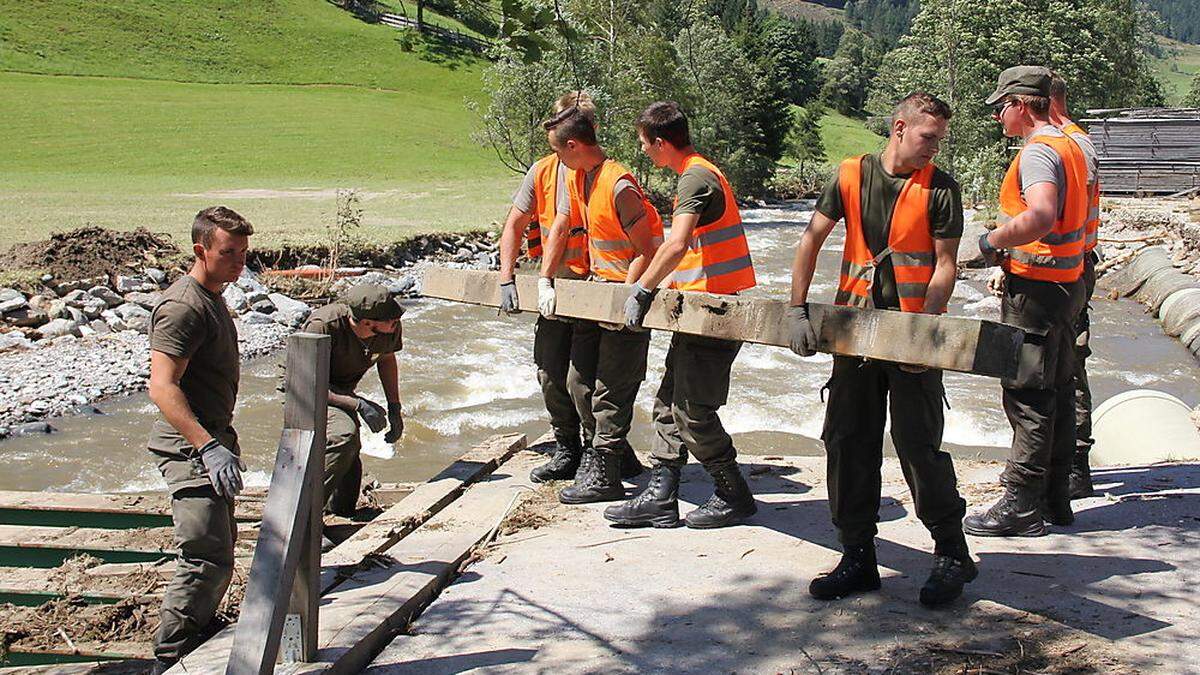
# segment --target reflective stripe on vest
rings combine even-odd
[[[723,174],[710,162],[698,154],[693,154],[684,159],[684,171],[694,166],[699,166],[711,171],[717,178],[723,191],[724,207],[721,217],[711,223],[696,227],[688,247],[670,278],[670,288],[721,294],[732,294],[756,286],[756,279],[744,228],[732,189]]]
[[[560,162],[556,154],[551,154],[539,160],[536,166],[534,192],[534,208],[527,234],[529,258],[538,259],[543,255],[543,245],[548,239],[550,228],[557,216],[557,201],[558,179]],[[560,262],[560,267],[569,270],[574,276],[583,277],[588,271],[586,231],[578,214],[573,211],[570,218],[568,240]]]
[[[1098,230],[1100,222],[1100,200],[1099,167],[1097,160],[1096,174],[1088,185],[1089,195],[1089,208],[1085,224],[1085,240],[1084,249],[1086,253],[1092,251],[1098,245]],[[1088,133],[1076,124],[1072,122],[1062,127],[1062,131],[1069,136],[1083,135],[1088,138]]]
[[[923,312],[926,292],[933,274],[935,263],[934,244],[930,230],[929,211],[930,185],[935,168],[932,163],[912,174],[905,183],[892,211],[887,247],[877,255],[872,254],[866,240],[862,220],[861,188],[863,155],[844,160],[839,168],[838,181],[846,226],[846,235],[836,304],[863,307],[873,306],[872,292],[877,266],[886,259],[891,259],[901,312]]]
[[[621,179],[630,180],[641,196],[653,242],[661,243],[663,234],[662,220],[656,209],[648,201],[633,175],[622,164],[607,158],[596,174],[590,195],[585,198],[586,172],[579,170],[573,171],[569,192],[572,203],[572,212],[580,214],[586,230],[589,266],[593,274],[607,281],[624,282],[631,263],[638,254],[622,225],[614,203],[614,189]]]
[[[1078,280],[1082,274],[1086,219],[1089,207],[1089,197],[1085,158],[1077,144],[1066,136],[1036,135],[1028,143],[1042,143],[1052,148],[1059,156],[1062,162],[1066,179],[1066,193],[1062,215],[1056,219],[1052,231],[1040,239],[1014,248],[1002,262],[1002,267],[1009,273],[1028,279],[1064,283],[1068,283]],[[1026,145],[1013,160],[1005,176],[1000,193],[1000,221],[1005,222],[1024,212],[1028,208],[1021,191],[1019,168],[1022,154],[1029,145]]]

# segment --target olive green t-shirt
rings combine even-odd
[[[699,214],[698,228],[715,222],[724,215],[725,205],[724,192],[718,177],[714,172],[702,166],[694,165],[685,170],[677,180],[676,201],[673,215]]]
[[[888,246],[892,213],[899,196],[910,174],[890,175],[883,166],[880,154],[865,155],[862,162],[861,205],[864,236],[872,254],[877,255]],[[963,231],[963,213],[960,189],[953,177],[936,167],[931,182],[931,192],[929,202],[929,219],[931,235],[939,240],[961,238]],[[884,260],[877,268],[876,283],[873,288],[874,307],[888,309],[900,308],[891,258]],[[832,220],[840,220],[845,216],[835,168],[834,175],[817,201],[816,210]]]
[[[184,275],[165,290],[152,313],[149,331],[150,350],[189,360],[179,383],[190,409],[203,428],[232,452],[238,453],[236,434],[231,427],[239,384],[240,366],[237,332],[223,297],[206,289],[190,275]],[[170,425],[160,418],[151,429],[148,448],[161,459],[160,467],[172,489],[207,484],[203,471],[180,461],[191,458],[196,450]]]
[[[399,322],[393,334],[377,334],[363,341],[353,331],[351,325],[352,312],[344,303],[335,302],[315,310],[308,319],[302,330],[306,332],[327,335],[331,338],[329,389],[337,394],[352,395],[362,378],[375,364],[381,355],[400,351],[402,347],[402,333]]]

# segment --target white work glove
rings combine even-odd
[[[1006,283],[1006,277],[1003,269],[996,269],[986,282],[986,288],[993,296],[1000,297],[1003,295]]]
[[[555,318],[556,296],[552,278],[542,277],[538,281],[538,306],[539,312],[544,318],[551,319]]]
[[[202,461],[208,472],[209,479],[218,495],[232,501],[236,495],[240,493],[243,487],[243,482],[241,472],[245,470],[245,466],[237,455],[228,449],[215,439],[212,439],[201,448],[199,453]]]

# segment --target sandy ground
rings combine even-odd
[[[828,513],[821,458],[746,458],[743,463],[761,507],[751,525],[714,531],[613,529],[601,517],[602,506],[564,507],[552,500],[552,490],[532,491],[515,524],[423,613],[407,635],[400,635],[367,671],[376,674],[420,673],[877,672],[1200,672],[1200,651],[1194,638],[1200,627],[1200,610],[1193,596],[1200,559],[1200,464],[1097,470],[1099,496],[1076,502],[1077,524],[1038,539],[971,539],[981,573],[958,602],[942,610],[925,610],[915,598],[929,570],[931,542],[917,518],[895,460],[887,459],[878,551],[884,578],[883,591],[832,603],[816,602],[805,591],[811,578],[835,565],[839,553]],[[972,510],[986,506],[995,492],[996,463],[959,463],[960,482]],[[683,498],[693,505],[707,499],[711,483],[694,465],[686,471]]]

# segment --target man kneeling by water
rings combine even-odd
[[[148,446],[169,486],[176,541],[180,551],[174,576],[164,595],[154,647],[156,660],[153,673],[164,672],[201,642],[232,579],[235,535],[234,498],[242,489],[242,465],[236,430],[231,426],[238,389],[240,361],[236,329],[221,294],[225,285],[237,279],[244,268],[252,226],[242,216],[225,207],[210,207],[198,213],[191,228],[195,260],[190,271],[164,291],[151,316],[149,396],[163,414],[150,431]]]
[[[401,317],[404,311],[394,295],[384,286],[376,284],[360,284],[351,288],[342,299],[314,311],[302,330],[331,337],[326,444],[323,484],[326,512],[352,517],[360,493],[362,476],[360,418],[374,434],[388,428],[384,441],[392,443],[400,439],[404,428],[398,382],[398,367],[395,354],[402,348]],[[356,387],[373,364],[378,373],[387,402],[387,411],[375,402],[355,393]],[[327,548],[332,544],[326,540],[322,544]]]

